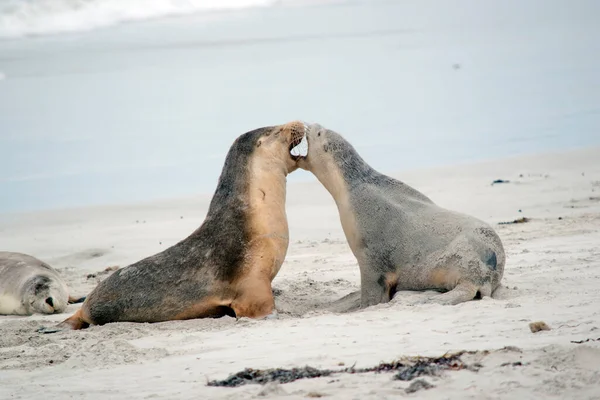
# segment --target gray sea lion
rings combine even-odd
[[[287,216],[285,208],[286,192],[286,175],[298,168],[289,151],[301,141],[305,126],[299,122],[292,122],[284,125],[260,128],[243,134],[236,139],[229,150],[205,219],[199,228],[182,241],[163,251],[119,270],[103,281],[90,293],[80,309],[71,317],[59,324],[59,328],[83,329],[92,324],[101,325],[113,322],[155,322],[225,316],[260,318],[271,314],[275,311],[271,282],[278,272],[284,260],[289,244]]]
[[[31,315],[35,313],[50,314],[63,312],[69,303],[81,302],[84,298],[70,297],[67,286],[56,270],[44,262],[34,257],[25,254],[12,252],[0,252],[0,315]]]
[[[444,209],[423,194],[404,183],[378,172],[366,163],[349,142],[340,135],[317,124],[307,125],[308,156],[297,159],[299,167],[312,172],[330,193],[337,204],[342,226],[349,245],[359,264],[361,275],[360,306],[364,307],[389,301],[397,290],[437,290],[447,292],[433,297],[427,301],[453,305],[467,301],[479,296],[490,296],[500,283],[505,265],[505,253],[500,238],[489,225],[473,217]]]

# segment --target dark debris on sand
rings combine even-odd
[[[600,341],[600,337],[595,339],[594,338],[590,338],[583,340],[575,341],[571,341],[571,343],[578,344],[586,343],[592,341]]]
[[[530,222],[531,219],[526,217],[522,217],[512,221],[504,222],[500,222],[497,224],[502,225],[514,224],[525,223]]]
[[[408,388],[405,389],[405,392],[408,394],[414,393],[420,390],[427,390],[435,387],[434,385],[428,382],[423,379],[416,379],[410,384]]]
[[[96,273],[92,273],[87,275],[85,278],[90,279],[103,276],[105,275],[109,275],[116,271],[121,267],[118,266],[111,266],[107,267],[103,270]]]
[[[410,381],[421,376],[438,376],[442,370],[476,369],[477,366],[468,366],[461,360],[461,356],[467,352],[459,352],[452,354],[447,354],[441,357],[410,357],[389,363],[382,363],[375,367],[358,369],[348,369],[342,372],[356,373],[397,371],[393,378],[394,380]]]
[[[467,352],[463,351],[455,354],[447,354],[441,357],[415,357],[405,358],[389,363],[382,363],[376,366],[367,368],[357,368],[351,367],[338,370],[323,370],[307,366],[302,368],[284,369],[278,368],[274,369],[260,370],[247,368],[221,381],[208,381],[207,386],[236,387],[248,384],[265,384],[271,382],[287,383],[302,379],[325,377],[335,374],[347,373],[352,374],[373,372],[377,373],[386,372],[397,372],[392,379],[406,381],[410,381],[421,376],[438,376],[443,370],[459,370],[464,369],[477,370],[481,365],[466,365],[460,357]]]
[[[220,381],[209,381],[206,386],[236,387],[251,383],[260,384],[265,384],[271,382],[288,383],[300,379],[324,377],[328,376],[337,371],[315,369],[315,368],[307,366],[302,368],[285,369],[275,368],[277,369],[260,370],[247,368],[242,371],[230,376],[224,380]]]

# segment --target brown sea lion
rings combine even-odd
[[[256,318],[268,316],[275,311],[271,282],[278,272],[285,258],[289,244],[286,210],[286,176],[298,167],[289,151],[299,143],[304,133],[304,125],[298,121],[279,126],[265,127],[248,132],[238,137],[229,150],[205,219],[201,226],[189,236],[172,247],[117,271],[101,283],[90,293],[80,309],[71,317],[59,324],[59,328],[81,329],[93,324],[101,325],[113,322],[155,322],[210,317],[231,316]]]
[[[66,309],[68,304],[80,302],[85,298],[69,296],[69,291],[67,285],[56,270],[46,263],[32,256],[14,252],[0,252],[0,315],[31,315],[35,313],[49,314],[61,313]]]
[[[300,167],[313,173],[329,192],[337,204],[343,230],[349,245],[358,262],[361,274],[360,306],[364,307],[389,301],[397,290],[422,290],[431,289],[447,292],[427,300],[443,304],[455,304],[473,299],[477,296],[490,296],[500,284],[505,264],[505,253],[500,238],[489,225],[471,216],[447,210],[437,205],[423,194],[404,183],[378,172],[365,162],[350,143],[339,134],[317,124],[307,125],[308,152],[306,157],[299,157],[298,162]]]

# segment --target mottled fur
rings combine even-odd
[[[312,172],[331,194],[337,204],[343,229],[361,270],[361,286],[360,305],[364,307],[389,301],[397,290],[420,290],[433,289],[447,292],[430,300],[445,304],[455,304],[473,299],[477,295],[490,296],[499,285],[505,265],[505,255],[500,238],[489,225],[473,217],[441,208],[420,192],[397,180],[376,171],[363,160],[350,143],[337,133],[315,124],[308,127],[308,156],[299,162],[299,166]]]
[[[0,252],[0,314],[9,315],[30,315],[34,313],[50,314],[64,312],[69,302],[76,302],[76,300],[69,297],[67,286],[56,270],[49,265],[38,259],[25,254],[12,252]]]
[[[155,255],[148,257],[116,272],[97,286],[84,303],[81,310],[62,324],[75,329],[83,328],[90,324],[102,324],[121,321],[148,322],[208,317],[231,316],[263,317],[273,312],[274,306],[270,283],[280,268],[288,248],[288,229],[285,211],[286,175],[297,168],[289,153],[289,145],[296,137],[296,125],[304,126],[300,123],[291,123],[286,125],[262,128],[245,133],[236,139],[229,150],[204,222],[195,232],[177,244]]]

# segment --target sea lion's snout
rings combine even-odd
[[[321,151],[320,150],[323,145],[327,130],[321,125],[317,123],[304,123],[304,135],[303,139],[306,143],[302,157],[297,157],[295,160],[300,168],[305,169],[310,169],[310,163],[320,158]]]

